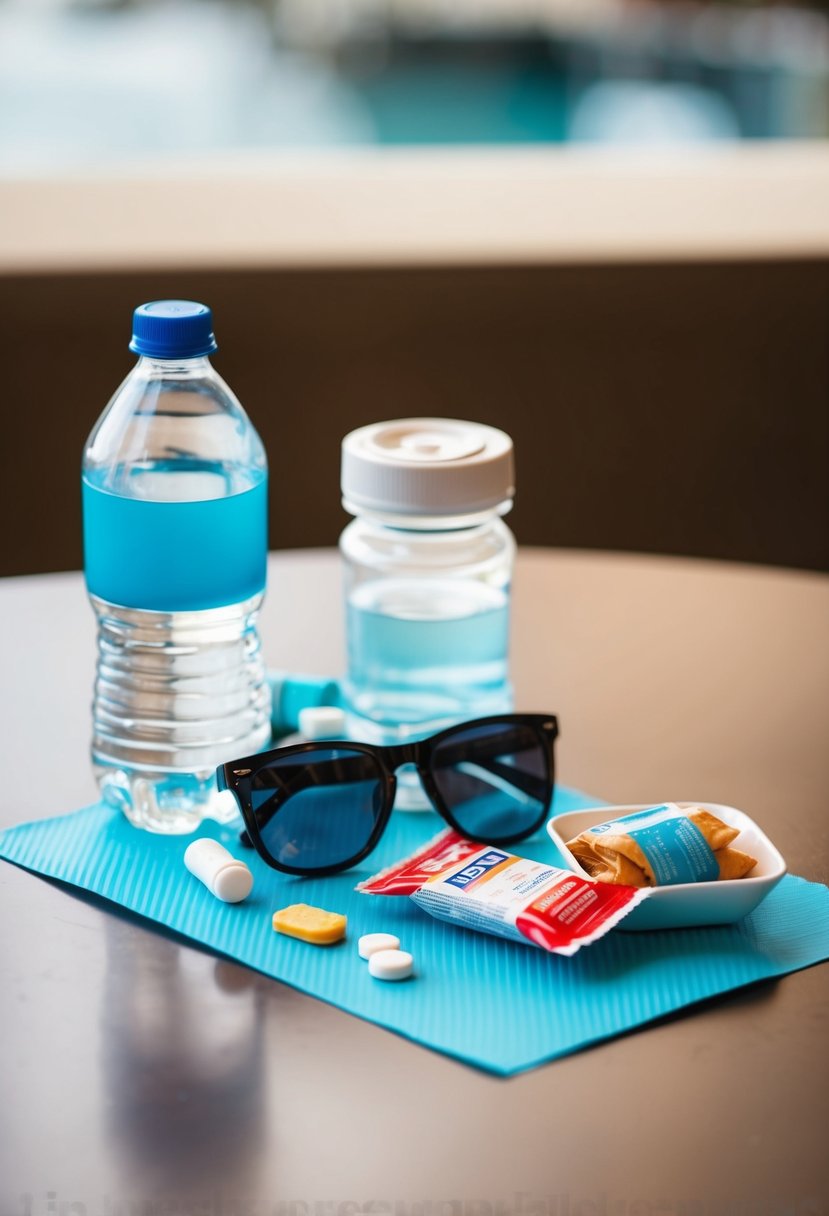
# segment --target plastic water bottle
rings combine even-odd
[[[513,535],[501,518],[511,507],[514,492],[513,445],[508,435],[491,427],[458,420],[419,418],[378,423],[352,432],[343,439],[341,487],[345,509],[357,517],[345,528],[340,541],[345,573],[347,672],[343,685],[351,737],[387,744],[422,737],[454,722],[512,709],[512,691],[508,676],[509,601],[515,546]]]
[[[93,708],[92,758],[103,799],[123,811],[135,825],[159,832],[189,832],[205,817],[223,818],[233,810],[215,788],[214,769],[220,762],[259,750],[270,737],[270,697],[257,629],[257,615],[265,592],[267,547],[267,463],[262,443],[236,397],[213,368],[208,357],[216,348],[209,307],[188,301],[157,301],[135,310],[131,348],[140,358],[109,403],[87,441],[82,470],[86,586],[98,620],[98,656]]]

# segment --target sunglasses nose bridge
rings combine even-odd
[[[385,766],[390,772],[394,773],[402,766],[408,764],[419,765],[421,750],[419,742],[408,742],[395,745],[382,749],[382,756]]]
[[[428,767],[425,762],[421,742],[415,741],[391,746],[383,749],[382,761],[387,785],[387,797],[393,803],[395,797],[400,769],[410,766],[417,772],[421,784],[431,801],[433,797],[430,786]]]

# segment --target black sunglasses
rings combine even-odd
[[[224,764],[216,770],[219,789],[233,792],[247,829],[242,842],[252,845],[267,864],[284,873],[303,876],[331,874],[356,865],[374,849],[388,823],[396,792],[395,770],[402,765],[414,764],[428,798],[447,823],[464,836],[494,844],[508,844],[533,834],[548,814],[554,786],[554,743],[559,731],[554,715],[521,714],[489,717],[458,724],[420,741],[385,747],[356,742],[324,741],[295,744]]]

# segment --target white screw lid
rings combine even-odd
[[[513,442],[505,432],[487,425],[460,420],[435,418],[410,418],[377,423],[350,432],[342,442],[341,486],[344,506],[354,514],[366,510],[389,514],[439,516],[469,515],[509,505],[514,493]]]

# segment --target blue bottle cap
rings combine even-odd
[[[218,347],[213,333],[212,314],[210,307],[197,302],[182,300],[163,300],[143,304],[135,309],[133,320],[133,333],[129,348],[138,354],[160,359],[184,359],[207,355],[215,351]]]

